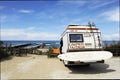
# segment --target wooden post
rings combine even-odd
[[[10,56],[12,54],[12,50],[11,43],[9,49],[10,47],[9,51],[10,49]]]

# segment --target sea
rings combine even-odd
[[[13,45],[26,44],[32,43],[30,44],[35,45],[39,45],[43,43],[47,44],[46,45],[45,48],[49,48],[53,46],[57,47],[58,49],[60,46],[60,41],[58,40],[53,40],[49,41],[45,40],[38,40],[40,41],[36,40],[37,41],[33,40],[35,41],[31,40],[4,40],[3,42],[3,46],[4,46],[8,45],[6,46]],[[103,47],[106,43],[108,45],[112,44],[116,42],[119,42],[117,41],[103,41]]]
[[[60,46],[59,41],[55,40],[48,41],[46,40],[39,40],[41,41],[35,40],[37,41],[33,40],[35,41],[31,40],[3,40],[5,41],[1,41],[3,42],[3,46],[7,46],[5,45],[9,46],[12,45],[13,46],[23,44],[27,44],[31,43],[29,44],[36,46],[34,45],[39,45],[43,43],[47,44],[46,45],[45,48],[49,49],[49,48],[54,46],[55,47],[59,48]]]

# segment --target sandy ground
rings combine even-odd
[[[1,78],[2,80],[11,79],[120,79],[120,57],[115,57],[105,61],[105,64],[100,63],[94,64],[89,65],[91,66],[79,66],[65,67],[62,62],[57,58],[47,58],[47,56],[43,55],[32,55],[28,54],[30,55],[23,57],[14,57],[11,59],[2,61],[1,64]]]

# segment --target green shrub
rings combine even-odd
[[[49,51],[47,53],[48,58],[57,57],[57,54],[53,54],[53,51],[52,50],[58,47],[54,46],[51,46],[53,47],[49,47]]]
[[[109,51],[113,53],[113,56],[120,56],[120,42],[118,42],[116,43],[114,42],[108,46],[107,47],[106,45],[104,50]]]
[[[4,50],[3,45],[2,47],[3,43],[4,42],[0,41],[0,59],[2,59],[10,56],[10,54],[8,54],[8,52]]]
[[[0,59],[5,58],[10,56],[7,52],[1,49],[0,50]]]

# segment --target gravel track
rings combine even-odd
[[[47,56],[43,55],[30,55],[30,54],[26,57],[13,57],[13,58],[9,60],[5,60],[1,62],[1,78],[2,80],[15,79],[120,79],[120,57],[114,57],[108,60],[106,60],[104,64],[100,63],[92,64],[89,66],[77,66],[65,67],[62,62],[57,58],[47,58]]]

